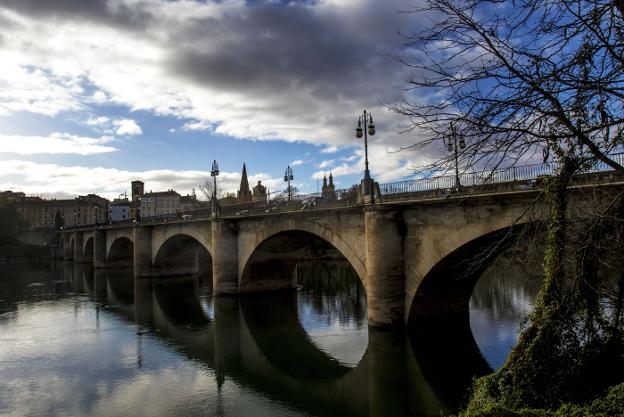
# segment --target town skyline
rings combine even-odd
[[[212,160],[217,160],[221,169],[220,184],[227,193],[236,190],[243,162],[248,165],[250,182],[262,181],[270,190],[284,190],[282,175],[288,164],[294,169],[294,185],[303,192],[316,192],[324,175],[332,171],[338,188],[348,188],[362,179],[364,144],[353,135],[358,116],[365,108],[373,113],[379,133],[369,144],[371,174],[381,183],[413,177],[415,167],[428,160],[427,153],[393,152],[418,140],[412,133],[401,134],[404,122],[385,105],[414,97],[400,87],[407,69],[390,56],[401,53],[404,40],[397,31],[411,32],[419,28],[420,17],[398,13],[413,7],[402,1],[375,2],[370,0],[274,1],[167,2],[162,0],[120,1],[115,8],[100,2],[79,3],[69,0],[56,1],[5,1],[0,7],[0,59],[7,64],[0,77],[0,188],[50,198],[65,198],[93,192],[111,199],[128,190],[126,184],[137,178],[153,185],[154,190],[173,188],[185,195],[209,179]]]

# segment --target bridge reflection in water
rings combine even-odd
[[[428,322],[407,330],[379,330],[366,326],[366,295],[360,281],[349,266],[336,262],[299,264],[297,271],[299,290],[243,297],[211,297],[205,283],[192,276],[135,280],[130,269],[95,269],[83,264],[55,264],[48,270],[47,295],[53,287],[57,298],[73,299],[87,293],[90,299],[81,301],[81,308],[94,308],[98,322],[103,315],[115,318],[130,327],[136,326],[136,354],[132,367],[140,369],[168,365],[155,363],[151,346],[162,342],[174,353],[186,358],[186,363],[210,370],[219,395],[210,404],[183,404],[178,412],[219,415],[230,400],[223,387],[229,383],[244,387],[293,411],[285,414],[359,416],[439,415],[441,411],[452,411],[463,400],[472,377],[486,373],[490,369],[474,340],[468,315],[440,322]],[[29,295],[5,289],[0,306],[3,312],[12,310]],[[90,413],[98,399],[95,392],[73,393],[82,399],[81,411]],[[141,384],[141,377],[131,377],[132,384]],[[175,402],[176,388],[167,394]],[[21,300],[11,304],[12,298]],[[134,398],[127,401],[145,401]],[[112,383],[105,380],[98,384]]]

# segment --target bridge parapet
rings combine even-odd
[[[294,287],[293,271],[302,254],[319,242],[330,246],[349,262],[361,280],[368,295],[368,316],[370,325],[394,325],[407,322],[412,317],[466,311],[476,274],[466,280],[462,275],[466,259],[479,255],[479,250],[521,223],[547,218],[544,213],[534,212],[532,216],[522,216],[540,194],[541,180],[537,178],[535,187],[519,190],[515,182],[504,191],[499,184],[494,191],[466,194],[452,193],[443,198],[439,196],[409,200],[385,201],[374,206],[319,207],[274,213],[243,213],[229,217],[132,224],[121,226],[73,229],[62,232],[63,253],[77,262],[83,260],[85,243],[92,239],[94,267],[132,265],[136,278],[173,273],[199,272],[201,265],[210,267],[214,293],[218,295]],[[594,194],[603,189],[619,191],[624,185],[620,176],[605,172],[578,177],[573,200],[582,203],[601,204]],[[167,242],[171,245],[196,245],[185,249],[183,255],[170,250],[163,255],[168,257],[165,267],[156,265],[158,254]],[[182,259],[186,262],[176,270],[171,266]],[[201,260],[200,255],[210,259],[210,264]],[[273,274],[273,282],[266,277]]]

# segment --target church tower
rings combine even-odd
[[[333,176],[331,172],[330,171],[329,179],[329,183],[327,186],[327,198],[332,200],[336,199],[335,187],[333,181]]]
[[[252,194],[249,186],[246,168],[246,164],[244,163],[242,172],[242,176],[240,186],[238,193],[238,198],[239,202],[247,202],[252,201]]]
[[[327,179],[325,175],[324,175],[323,179],[323,183],[321,191],[321,196],[323,197],[327,197],[327,193],[328,189]]]

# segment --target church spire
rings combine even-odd
[[[246,168],[246,164],[244,162],[242,173],[240,188],[238,193],[238,197],[241,202],[252,201],[251,192],[249,186]]]

